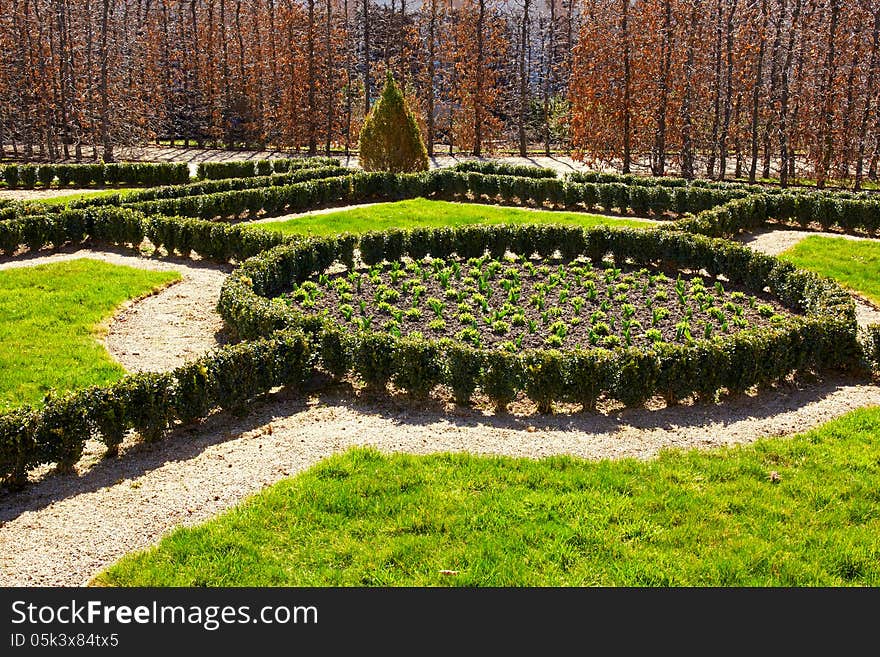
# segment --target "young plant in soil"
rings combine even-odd
[[[288,303],[306,313],[323,315],[355,330],[381,330],[398,338],[417,333],[434,339],[450,338],[473,347],[513,350],[549,348],[655,346],[662,343],[686,344],[751,328],[773,325],[791,313],[769,294],[753,295],[726,282],[683,271],[674,278],[658,271],[609,265],[597,268],[587,261],[557,262],[511,257],[499,260],[486,256],[467,260],[445,259],[398,262],[334,274],[323,273],[294,287],[285,297]]]

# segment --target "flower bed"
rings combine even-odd
[[[559,226],[495,226],[366,234],[359,240],[360,257],[368,267],[386,261],[388,266],[372,270],[376,275],[362,309],[353,295],[357,280],[327,273],[334,261],[353,265],[354,239],[312,240],[280,246],[247,261],[225,282],[219,306],[222,316],[244,337],[255,337],[288,327],[299,327],[315,341],[320,366],[337,378],[351,374],[379,389],[391,382],[419,397],[441,384],[450,387],[458,401],[465,404],[478,387],[501,409],[523,391],[546,412],[554,401],[576,401],[591,409],[600,397],[637,407],[656,394],[672,403],[692,395],[712,397],[721,389],[740,393],[755,385],[768,385],[796,371],[855,366],[860,360],[853,301],[837,284],[736,244],[668,231],[657,232],[603,227],[585,230]],[[590,344],[588,328],[577,329],[586,340],[545,344],[554,335],[550,318],[540,348],[525,340],[530,320],[526,316],[520,348],[493,349],[511,341],[507,335],[495,338],[493,311],[480,307],[479,342],[446,325],[443,337],[430,335],[430,329],[405,333],[393,313],[402,309],[389,303],[391,287],[381,276],[413,279],[403,256],[416,260],[421,271],[407,293],[411,304],[414,289],[421,286],[417,308],[425,316],[446,312],[441,275],[454,278],[453,255],[469,267],[462,275],[470,277],[474,257],[488,268],[487,252],[496,258],[507,252],[560,259],[569,276],[579,271],[585,289],[588,275],[611,279],[600,291],[621,294],[614,286],[625,283],[640,293],[643,307],[651,277],[674,291],[673,304],[679,302],[679,277],[666,281],[651,271],[678,269],[688,280],[702,275],[749,296],[726,298],[721,290],[684,279],[683,301],[704,314],[721,312],[709,334],[672,334],[668,325],[661,325],[659,341],[648,337],[648,313],[624,318],[624,300],[613,310],[619,343]],[[322,313],[312,293],[322,275],[328,290],[334,285],[339,305]],[[400,333],[357,317],[377,316],[385,311]],[[432,279],[435,258],[439,259],[433,304],[422,276]],[[729,330],[740,305],[746,325]],[[470,285],[479,291],[480,280],[488,281],[482,266]],[[623,319],[629,320],[631,344],[625,345]],[[500,281],[504,279],[504,264],[494,294],[509,293]],[[530,260],[519,260],[525,274]],[[589,332],[598,337],[591,316]],[[727,320],[728,332],[717,330]],[[766,304],[767,291],[776,299]],[[613,268],[604,264],[610,254]],[[634,320],[643,324],[634,332]],[[756,313],[745,316],[747,306]],[[581,256],[593,263],[586,267]]]
[[[518,351],[523,349],[633,346],[645,348],[664,343],[690,344],[696,339],[731,334],[741,330],[782,324],[789,313],[769,293],[747,294],[745,288],[726,289],[727,282],[698,275],[673,277],[647,268],[594,267],[586,260],[561,263],[510,256],[499,260],[486,255],[480,258],[395,261],[332,274],[322,273],[296,285],[285,298],[297,311],[321,314],[353,330],[380,330],[396,337],[419,335],[434,338],[452,338],[472,346]]]

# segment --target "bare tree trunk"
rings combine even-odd
[[[363,0],[362,5],[364,29],[364,93],[365,97],[364,116],[368,115],[371,105],[371,51],[370,32],[371,22],[369,12],[369,0]]]
[[[839,178],[844,179],[849,177],[850,165],[853,159],[853,151],[856,141],[852,134],[853,122],[855,111],[855,80],[859,62],[859,57],[862,53],[856,44],[851,48],[852,54],[846,88],[846,104],[843,115],[843,124],[839,141],[842,151],[837,172]],[[858,25],[849,36],[853,41],[858,41],[861,36],[862,25]]]
[[[861,188],[865,153],[869,120],[873,109],[871,100],[877,96],[874,90],[878,64],[878,50],[880,50],[880,4],[874,9],[871,51],[868,70],[868,75],[865,85],[865,99],[858,136],[858,146],[854,184],[854,189],[858,190]]]
[[[334,117],[334,99],[335,85],[333,81],[333,69],[334,63],[331,39],[332,31],[332,0],[326,0],[325,34],[326,66],[325,86],[326,100],[326,108],[325,112],[326,120],[325,154],[329,156],[331,152],[331,147]]]
[[[71,76],[68,65],[67,52],[67,33],[66,0],[57,0],[57,5],[55,15],[57,22],[59,44],[58,49],[59,79],[59,85],[61,132],[61,144],[64,158],[69,159],[69,123],[68,86]]]
[[[727,140],[729,135],[732,105],[733,65],[734,17],[739,0],[732,0],[726,24],[726,85],[724,105],[723,125],[721,131],[718,148],[719,152],[719,167],[718,180],[724,180],[726,176],[728,148]]]
[[[525,126],[528,103],[528,71],[526,67],[526,56],[528,48],[528,36],[530,0],[523,0],[523,5],[520,28],[520,38],[518,54],[519,92],[518,132],[519,152],[521,157],[527,157],[527,142]]]
[[[476,30],[477,49],[475,66],[476,70],[476,86],[474,98],[474,132],[473,155],[479,157],[482,153],[482,130],[483,74],[485,54],[484,52],[485,0],[478,0],[479,8]]]
[[[265,149],[267,142],[267,137],[265,125],[265,98],[266,94],[263,63],[265,56],[263,52],[263,46],[259,18],[258,7],[258,3],[252,3],[252,15],[255,51],[257,60],[255,68],[256,72],[256,99],[257,103],[256,132],[257,141],[261,149]]]
[[[790,74],[794,52],[794,43],[801,11],[801,0],[795,0],[789,25],[788,42],[786,48],[786,59],[781,72],[779,124],[780,150],[780,186],[784,188],[788,185],[790,171],[789,170],[789,155],[788,110],[790,90]],[[791,162],[795,161],[792,156]]]
[[[344,0],[343,8],[344,18],[344,29],[346,41],[345,47],[346,59],[346,92],[345,125],[344,131],[345,137],[345,143],[344,150],[346,158],[350,157],[353,92],[352,88],[354,77],[352,51],[352,46],[350,34],[351,27],[348,0]]]
[[[426,87],[427,103],[426,127],[427,131],[427,150],[429,157],[434,157],[435,123],[434,115],[435,107],[435,67],[437,27],[437,10],[438,0],[430,0],[430,12],[428,28],[428,63],[427,70],[428,78]]]
[[[762,18],[760,39],[756,65],[755,83],[752,96],[750,129],[751,135],[751,158],[749,172],[749,181],[752,185],[756,182],[758,155],[758,129],[759,107],[763,82],[763,70],[766,47],[766,32],[768,24],[768,0],[762,0],[761,7]]]
[[[694,176],[694,162],[695,158],[693,138],[692,95],[692,86],[691,81],[694,75],[695,46],[694,41],[697,37],[700,16],[701,0],[691,0],[690,25],[690,33],[688,37],[684,78],[684,88],[681,107],[682,131],[681,176],[691,180]]]
[[[622,4],[621,19],[621,37],[623,41],[624,88],[623,127],[623,151],[622,174],[629,174],[631,170],[631,72],[630,49],[628,19],[629,5],[630,0],[621,0]]]
[[[550,12],[548,27],[548,39],[546,65],[546,69],[544,78],[543,97],[543,124],[545,155],[550,156],[551,152],[550,107],[550,97],[554,82],[556,39],[556,0],[547,0]]]
[[[109,113],[108,64],[108,37],[109,21],[113,0],[103,0],[101,27],[101,79],[99,87],[99,95],[101,100],[100,111],[100,130],[104,162],[113,162],[113,146],[110,134],[109,125],[110,118]]]
[[[783,26],[786,22],[787,0],[781,0],[774,31],[774,38],[771,49],[771,60],[770,85],[768,96],[771,104],[775,107],[779,90],[781,72],[780,61],[779,62]],[[771,143],[773,127],[773,112],[764,125],[763,144],[762,178],[771,178],[771,170],[772,150]]]
[[[666,130],[670,72],[671,68],[672,34],[672,8],[670,0],[664,0],[664,15],[663,26],[661,31],[662,37],[661,53],[662,67],[659,83],[659,97],[657,113],[657,121],[651,167],[654,176],[665,176],[666,156]]]
[[[722,55],[723,15],[723,9],[722,0],[717,0],[716,11],[716,22],[714,52],[714,86],[713,117],[710,146],[710,151],[708,155],[706,173],[709,178],[713,178],[718,139],[720,119]]]
[[[315,155],[317,151],[316,122],[316,82],[315,49],[315,0],[308,0],[307,50],[308,100],[308,155]]]
[[[802,90],[804,83],[804,68],[807,61],[807,54],[806,50],[807,38],[801,38],[798,45],[793,81],[796,85],[794,95],[794,104],[788,124],[789,135],[788,140],[788,176],[791,180],[796,177],[796,157],[795,130],[798,125],[802,98]],[[803,25],[808,25],[811,17],[816,10],[815,1],[804,5],[799,0],[795,5],[803,14]],[[797,30],[792,30],[793,35],[797,34]],[[795,24],[794,19],[790,23]]]
[[[818,169],[816,173],[816,184],[819,189],[824,188],[828,174],[833,151],[834,98],[832,94],[832,89],[836,72],[835,62],[836,48],[836,38],[840,12],[840,0],[830,0],[830,9],[829,28],[826,49],[825,68],[826,74],[820,95],[824,100],[820,137],[820,159]]]

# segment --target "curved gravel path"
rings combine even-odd
[[[231,268],[184,258],[148,258],[115,251],[99,251],[88,249],[75,249],[49,255],[42,255],[0,262],[0,270],[58,262],[82,258],[101,260],[109,263],[151,270],[180,272],[182,279],[157,293],[126,304],[114,316],[102,341],[112,356],[128,371],[159,371],[171,369],[199,356],[225,341],[224,323],[216,309],[222,283]]]
[[[880,405],[880,387],[841,377],[822,381],[787,383],[755,395],[740,396],[720,403],[624,410],[604,409],[601,414],[561,413],[551,416],[536,415],[530,402],[515,402],[510,415],[496,416],[485,409],[458,409],[438,399],[421,405],[398,397],[370,398],[340,385],[307,397],[284,391],[253,407],[251,415],[241,420],[219,412],[196,427],[176,429],[163,444],[125,443],[121,459],[101,460],[101,444],[90,442],[75,474],[32,473],[34,483],[21,493],[0,495],[0,585],[81,585],[127,552],[150,546],[175,526],[200,522],[236,504],[267,485],[300,472],[329,455],[355,445],[369,445],[382,450],[426,454],[443,450],[537,458],[561,453],[589,459],[633,457],[647,459],[668,448],[705,448],[748,443],[762,437],[792,435],[866,405]],[[180,334],[181,326],[174,323],[191,299],[213,295],[211,284],[219,285],[225,273],[212,270],[210,281],[199,279],[199,264],[104,254],[111,263],[174,268],[193,281],[194,296],[177,299],[167,296],[183,282],[122,312],[131,341],[138,338],[136,324],[156,331],[143,349],[160,349],[168,333]],[[0,263],[0,268],[35,263],[43,258]],[[158,307],[141,315],[137,308],[153,299]],[[45,258],[81,257],[94,252],[82,251]],[[144,353],[143,364],[154,357]]]

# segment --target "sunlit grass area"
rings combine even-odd
[[[628,226],[641,228],[650,227],[655,223],[586,213],[532,210],[472,203],[458,203],[417,198],[409,200],[377,204],[335,212],[305,214],[291,219],[261,224],[267,228],[288,233],[324,236],[347,232],[356,233],[393,228],[440,227],[474,224],[527,223],[555,223],[580,225],[586,227],[598,225]]]
[[[880,408],[862,409],[800,436],[711,451],[665,452],[658,459],[591,462],[562,457],[535,460],[448,454],[432,456],[388,455],[361,449],[328,458],[304,473],[266,489],[242,505],[197,527],[177,529],[152,549],[127,556],[96,578],[95,585],[143,586],[831,586],[880,584],[880,440]]]
[[[121,377],[125,372],[99,342],[103,324],[123,302],[149,293],[181,278],[176,272],[158,272],[114,265],[90,259],[77,259],[69,261],[0,271],[0,407],[39,402],[50,389],[65,391],[90,385],[108,383]]]
[[[818,236],[809,236],[781,255],[782,258],[790,261],[798,266],[835,279],[846,287],[861,294],[875,303],[880,304],[880,241],[856,240]]]

